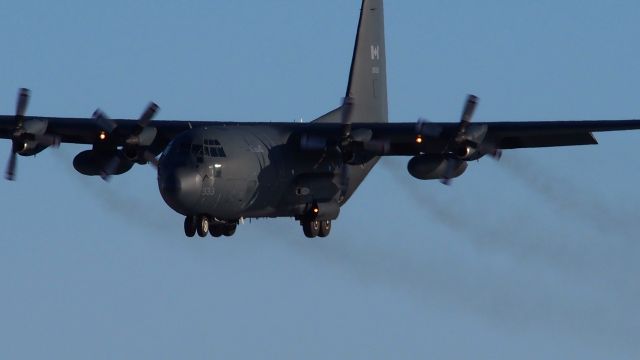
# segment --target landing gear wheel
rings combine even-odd
[[[310,238],[314,238],[318,236],[319,235],[320,227],[320,221],[316,220],[307,220],[302,222],[303,231],[306,237]]]
[[[234,235],[236,231],[237,225],[235,224],[228,224],[223,227],[223,235],[229,237]]]
[[[185,217],[184,226],[184,231],[186,236],[190,238],[194,237],[196,232],[196,220],[194,216],[187,216]]]
[[[213,224],[210,229],[210,235],[213,237],[217,238],[223,235],[223,229],[221,225],[217,224]]]
[[[323,238],[327,237],[330,233],[332,224],[331,221],[332,220],[323,220],[325,221],[320,221],[320,224],[318,236],[322,238]]]
[[[201,237],[205,237],[209,231],[209,220],[207,216],[198,216],[196,222],[196,226],[197,234]]]

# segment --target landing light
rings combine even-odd
[[[220,164],[214,164],[214,167],[216,168],[220,168],[223,166]]]
[[[102,131],[100,132],[98,137],[100,141],[105,141],[107,138],[107,133],[104,131]]]
[[[417,144],[421,144],[423,141],[423,139],[421,135],[418,135],[416,138],[416,142]]]

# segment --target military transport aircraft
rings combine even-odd
[[[30,156],[61,143],[88,144],[92,148],[79,153],[72,163],[80,174],[105,178],[127,172],[135,164],[153,164],[157,169],[159,191],[167,205],[184,216],[185,236],[232,236],[242,219],[253,218],[291,217],[299,221],[307,237],[327,237],[331,229],[331,222],[338,217],[342,205],[350,198],[381,156],[409,156],[408,172],[417,179],[449,181],[463,174],[469,161],[476,160],[486,155],[498,158],[504,149],[597,144],[592,132],[640,129],[640,120],[470,123],[479,99],[469,94],[459,123],[434,123],[419,121],[412,123],[388,123],[383,0],[363,0],[346,93],[341,106],[309,123],[209,122],[183,121],[152,121],[159,107],[151,102],[138,120],[111,120],[99,109],[88,119],[25,116],[30,93],[27,89],[20,89],[15,116],[0,116],[0,137],[10,139],[12,144],[6,175],[9,180],[15,179],[17,155]]]

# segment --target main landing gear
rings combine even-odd
[[[300,223],[303,229],[305,236],[309,238],[322,237],[322,238],[326,237],[330,234],[331,228],[331,220],[323,220],[301,219]]]
[[[225,236],[229,237],[235,234],[237,226],[237,222],[222,222],[215,220],[212,221],[208,216],[199,215],[201,216],[186,216],[184,223],[184,231],[186,236],[192,238],[197,233],[199,237],[204,237],[208,234],[214,237],[218,237]]]

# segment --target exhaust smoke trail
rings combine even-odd
[[[158,207],[148,201],[148,199],[131,194],[126,194],[109,184],[93,177],[81,176],[77,175],[74,171],[69,173],[69,177],[81,185],[81,188],[89,192],[90,196],[96,199],[98,204],[104,209],[124,220],[131,225],[164,234],[174,232],[177,226],[180,227],[180,222],[177,217],[172,217],[166,212],[158,211]],[[74,155],[67,151],[63,146],[52,152],[54,157],[68,165]]]
[[[501,166],[534,191],[542,196],[558,208],[583,219],[587,224],[605,235],[610,235],[612,232],[629,240],[636,240],[637,236],[634,232],[635,224],[637,220],[635,216],[629,218],[629,212],[622,211],[614,205],[608,204],[602,198],[601,194],[594,191],[587,191],[565,177],[561,179],[551,171],[524,154],[511,153],[501,159]],[[633,211],[634,216],[638,212]]]
[[[424,188],[407,184],[405,165],[393,160],[381,162],[390,171],[419,207],[456,232],[469,240],[466,244],[479,251],[461,254],[460,247],[448,246],[450,239],[432,239],[430,251],[413,242],[424,240],[413,236],[395,239],[403,242],[402,248],[391,244],[387,239],[378,239],[374,233],[363,242],[359,241],[360,233],[333,233],[330,239],[317,241],[305,239],[275,229],[269,230],[270,238],[283,239],[295,251],[325,266],[338,268],[360,281],[405,293],[422,305],[431,308],[451,307],[455,311],[483,318],[503,329],[538,333],[548,337],[550,327],[556,335],[601,349],[634,349],[635,321],[630,320],[628,310],[634,308],[633,300],[639,286],[621,286],[620,279],[627,279],[638,268],[631,265],[633,255],[626,255],[600,248],[587,248],[568,240],[570,236],[554,236],[546,230],[549,219],[534,219],[537,228],[522,228],[522,223],[506,221],[494,226],[473,218],[475,214],[463,201],[452,204],[425,192]],[[551,237],[550,243],[540,244],[541,237]],[[533,259],[529,256],[533,249],[538,257]]]
[[[513,230],[506,227],[511,223],[504,221],[501,227],[487,227],[485,223],[477,221],[477,214],[471,212],[466,203],[466,199],[460,198],[456,198],[456,203],[454,204],[441,200],[441,198],[436,192],[429,192],[429,188],[412,182],[412,179],[407,179],[407,171],[404,164],[396,159],[383,159],[380,163],[394,179],[400,185],[399,188],[404,190],[409,198],[420,208],[428,212],[428,214],[434,217],[442,224],[454,231],[469,238],[483,242],[488,239],[514,234]]]
[[[505,209],[508,211],[485,211],[464,197],[454,195],[446,201],[442,200],[442,193],[435,191],[429,192],[430,187],[407,180],[404,164],[396,159],[385,159],[380,163],[393,177],[417,207],[451,230],[456,232],[477,250],[487,254],[500,253],[521,262],[540,264],[571,273],[579,279],[590,273],[593,280],[602,277],[601,269],[603,257],[626,259],[639,247],[621,242],[603,241],[591,231],[591,223],[577,225],[574,219],[565,219],[565,214],[551,214],[554,218],[549,218],[547,213],[525,208]],[[606,265],[609,273],[614,272],[623,276],[639,269],[636,263],[631,261],[614,261]],[[450,190],[443,187],[442,191]]]
[[[593,293],[591,287],[575,282],[565,274],[553,272],[543,266],[502,262],[499,257],[480,254],[472,258],[459,259],[460,254],[446,246],[434,252],[420,252],[418,246],[412,244],[413,252],[409,253],[395,246],[388,246],[388,241],[377,242],[374,236],[363,243],[358,241],[359,233],[332,234],[331,239],[319,240],[302,239],[298,236],[274,228],[268,230],[271,239],[284,239],[289,247],[297,253],[312,260],[321,267],[335,268],[365,285],[389,289],[390,293],[399,292],[408,296],[428,312],[445,308],[456,313],[465,313],[474,317],[479,317],[503,330],[514,329],[519,331],[547,334],[549,325],[553,327],[555,333],[594,346],[603,346],[615,343],[626,349],[634,340],[629,331],[633,331],[633,325],[622,311],[610,308],[607,304],[617,301],[611,293],[606,291]],[[609,330],[605,337],[598,329],[604,328]],[[584,326],[585,319],[589,319],[589,326]],[[403,242],[412,241],[407,237]],[[625,302],[622,307],[629,308]]]

